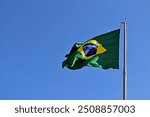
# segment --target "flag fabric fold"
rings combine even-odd
[[[76,43],[73,46],[69,54],[65,55],[66,59],[67,60],[63,61],[62,66],[63,68],[66,67],[72,70],[83,68],[85,66],[94,67],[98,67],[103,69],[107,69],[111,68],[115,69],[119,69],[119,43],[120,29],[118,29],[113,31],[112,31],[95,37],[89,40],[82,44]]]

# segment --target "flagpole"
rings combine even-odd
[[[123,100],[127,100],[127,72],[126,59],[126,23],[127,25],[126,21],[126,17],[123,23],[122,21],[122,23],[124,26],[124,35],[123,36],[124,38],[123,43],[124,41],[123,47],[124,45],[123,50]]]

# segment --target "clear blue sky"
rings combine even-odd
[[[73,44],[77,42],[81,43],[95,36],[121,27],[120,49],[120,53],[122,56],[122,27],[120,23],[127,16],[127,55],[128,77],[128,99],[150,99],[150,67],[150,23],[150,13],[149,0],[81,0],[26,0],[22,1],[18,0],[1,0],[0,3],[0,99],[99,99],[111,99],[118,100],[122,99],[122,58],[120,55],[120,70],[114,70],[112,69],[106,70],[95,68],[84,67],[83,69],[72,71],[66,68],[62,70],[61,66],[62,62],[65,58],[64,56],[69,52]]]

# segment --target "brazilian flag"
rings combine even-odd
[[[65,66],[70,69],[72,70],[79,69],[85,66],[94,67],[98,67],[103,69],[107,69],[111,68],[115,69],[119,69],[119,43],[120,29],[119,29],[112,31],[95,37],[89,40],[82,44],[76,43],[73,46],[69,54],[65,55],[66,59],[67,60],[63,61],[62,65],[63,69]]]

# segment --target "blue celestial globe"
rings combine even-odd
[[[98,45],[92,43],[88,43],[84,45],[83,48],[85,55],[88,57],[93,55],[96,54],[98,46]]]

